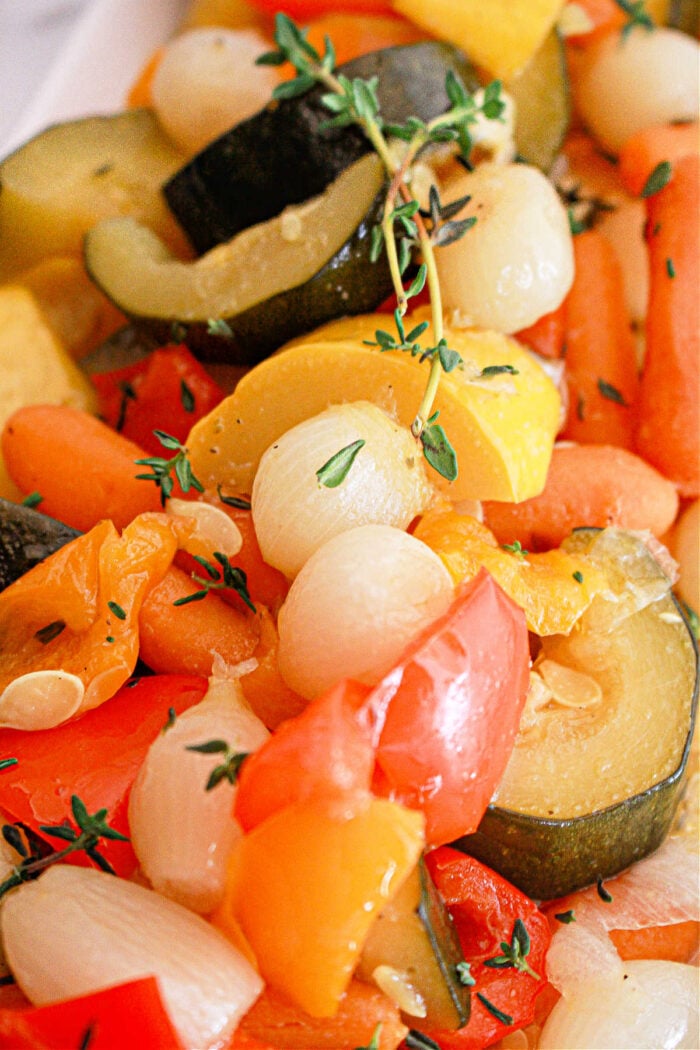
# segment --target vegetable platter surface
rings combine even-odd
[[[699,164],[697,4],[689,0],[288,0],[200,0],[132,5],[117,1],[90,7],[0,168],[0,1048],[218,1050],[550,1050],[700,1047],[697,994],[700,928],[696,716],[698,681]],[[117,78],[92,55],[131,53]]]

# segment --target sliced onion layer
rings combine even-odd
[[[4,899],[1,916],[2,935],[8,962],[20,988],[36,1006],[79,996],[148,975],[157,976],[166,1008],[185,1046],[202,1050],[225,1040],[261,992],[263,983],[249,962],[216,930],[202,918],[146,888],[93,869],[56,864],[35,881],[23,884]]]
[[[225,777],[209,791],[207,785],[210,775],[225,759],[223,752],[203,753],[187,749],[214,741],[226,743],[232,753],[243,754],[256,750],[269,736],[267,729],[248,707],[237,680],[213,679],[203,700],[180,715],[172,727],[165,730],[152,745],[136,780],[130,797],[129,818],[132,843],[144,873],[156,890],[195,911],[206,914],[218,905],[223,895],[227,856],[242,830],[232,816],[234,786]]]

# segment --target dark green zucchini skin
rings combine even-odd
[[[373,226],[380,222],[384,204],[384,192],[380,191],[360,224],[339,251],[308,281],[254,305],[244,312],[225,319],[231,334],[222,334],[202,322],[186,323],[177,318],[153,318],[133,317],[133,328],[147,340],[164,343],[171,340],[174,325],[190,349],[205,361],[241,365],[254,365],[289,340],[340,316],[371,312],[391,294],[393,287],[389,267],[384,252],[375,263],[370,262],[371,233]]]
[[[632,797],[591,814],[565,820],[547,820],[490,805],[484,815],[476,832],[460,839],[452,845],[493,868],[533,899],[542,900],[563,896],[592,883],[598,878],[612,877],[658,848],[669,832],[685,786],[685,774],[693,736],[698,704],[698,645],[679,603],[670,597],[684,621],[694,648],[696,672],[689,731],[679,767],[669,777]]]
[[[5,588],[34,566],[64,545],[79,536],[79,532],[62,523],[28,507],[0,498],[0,591]]]
[[[279,214],[287,205],[300,203],[321,193],[343,170],[372,148],[359,128],[324,129],[320,126],[332,116],[320,100],[328,90],[320,85],[299,98],[273,102],[256,115],[234,127],[204,149],[166,183],[163,191],[170,207],[198,253],[202,253],[231,238],[241,230]],[[441,42],[427,42],[377,51],[341,65],[337,71],[351,78],[379,76],[378,93],[383,119],[397,124],[413,115],[428,121],[450,107],[444,86],[447,71],[457,72],[470,90],[478,88],[477,78],[462,51]]]

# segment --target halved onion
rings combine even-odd
[[[4,899],[0,919],[6,956],[19,986],[32,1003],[41,1005],[85,994],[147,975],[157,976],[166,1009],[187,1047],[205,1048],[223,1042],[262,991],[262,980],[244,956],[205,920],[151,890],[97,870],[56,864],[37,880],[22,885]]]
[[[172,726],[163,732],[151,746],[133,787],[129,805],[129,820],[132,843],[144,873],[156,890],[186,907],[203,914],[210,912],[219,904],[223,894],[227,856],[242,830],[232,816],[233,787],[225,778],[212,790],[205,790],[211,771],[222,761],[222,753],[204,754],[186,750],[213,740],[224,741],[234,753],[248,753],[258,748],[269,735],[264,725],[251,711],[244,698],[238,680],[213,679],[203,700],[180,715]]]
[[[351,677],[373,685],[388,671],[414,636],[445,612],[454,596],[451,579],[441,560],[426,544],[399,529],[384,525],[365,525],[339,534],[319,548],[297,576],[279,613],[279,669],[288,684],[304,697],[313,698],[342,678]]]
[[[259,543],[265,560],[289,576],[294,576],[315,550],[332,537],[347,529],[370,523],[379,523],[403,529],[429,504],[433,491],[426,478],[422,456],[410,432],[369,401],[334,405],[288,430],[261,457],[252,492],[252,514]],[[358,441],[364,442],[340,484],[331,486],[318,478],[317,472],[337,454],[350,447]]]
[[[559,1000],[544,1026],[539,1043],[540,1050],[610,1050],[613,1046],[619,1050],[674,1050],[680,1048],[695,1050],[700,1046],[700,1035],[698,1011],[698,971],[696,967],[680,963],[657,960],[633,960],[625,963],[624,972],[617,979],[604,981],[594,979],[581,986],[575,995]]]

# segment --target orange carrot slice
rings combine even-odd
[[[700,294],[700,243],[697,227],[700,199],[700,155],[681,157],[673,166],[671,179],[660,191],[647,198],[647,240],[650,264],[650,294],[646,328],[646,354],[641,380],[636,447],[640,454],[675,483],[682,497],[694,498],[700,494]]]
[[[620,151],[618,158],[620,180],[627,192],[635,196],[641,194],[651,174],[660,163],[668,162],[672,165],[683,156],[696,154],[700,149],[700,126],[696,123],[657,125],[643,129],[631,136],[625,143]]]
[[[495,502],[484,502],[485,519],[500,543],[512,544],[517,540],[526,550],[535,551],[558,547],[574,528],[581,526],[605,527],[610,525],[631,529],[649,530],[659,538],[676,518],[678,498],[674,485],[634,453],[613,446],[563,444],[555,446],[545,487],[539,496],[518,504]]]
[[[574,282],[565,302],[565,353],[569,403],[567,420],[562,437],[581,442],[632,447],[634,439],[634,407],[638,392],[635,346],[625,304],[622,267],[610,242],[598,230],[587,230],[574,238],[575,268]]]

